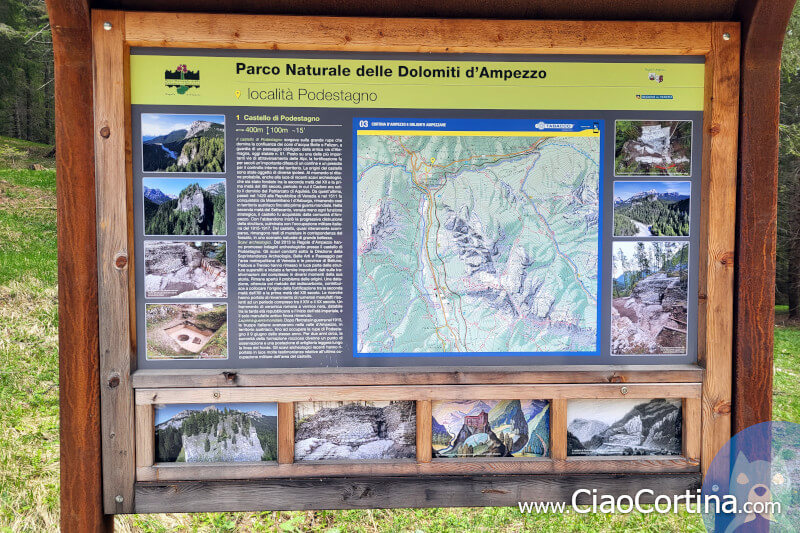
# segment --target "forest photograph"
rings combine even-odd
[[[156,405],[154,410],[156,463],[197,463],[275,461],[277,457],[277,403],[266,403],[180,404]]]
[[[661,241],[613,242],[613,275],[612,290],[611,355],[685,354],[687,349],[687,316],[689,243],[685,242]]]
[[[225,115],[198,115],[142,113],[141,118],[142,142],[142,167],[144,172],[225,172]]]
[[[226,183],[224,179],[214,178],[143,178],[144,234],[150,236],[191,235],[213,235],[220,236],[226,234]]]
[[[690,224],[690,204],[691,182],[687,181],[664,182],[660,181],[615,181],[613,186],[614,200],[614,236],[635,236],[639,237],[656,236],[689,236]]]

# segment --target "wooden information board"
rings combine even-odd
[[[318,508],[511,505],[520,500],[569,500],[574,489],[587,486],[613,494],[647,487],[672,494],[695,488],[716,452],[730,437],[734,228],[738,108],[738,25],[734,23],[594,23],[279,17],[94,11],[93,15],[99,299],[102,403],[104,505],[107,513]]]

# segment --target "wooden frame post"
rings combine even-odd
[[[102,504],[102,485],[98,345],[98,289],[96,251],[93,114],[92,49],[89,5],[85,0],[47,0],[54,46],[57,165],[58,291],[59,320],[60,472],[61,530],[65,532],[104,532],[113,530],[113,517],[104,514]]]

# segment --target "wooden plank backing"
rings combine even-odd
[[[414,52],[530,53],[617,54],[658,54],[700,55],[710,51],[710,24],[705,22],[674,24],[643,22],[547,21],[440,19],[372,19],[366,18],[209,14],[126,12],[126,41],[132,46],[189,47],[212,47],[247,49],[331,50]]]
[[[135,412],[136,421],[135,425],[136,441],[136,468],[152,466],[155,461],[155,440],[154,409],[153,405],[136,405]]]
[[[689,460],[699,465],[701,454],[701,438],[702,434],[701,423],[701,400],[696,398],[684,399],[682,403],[682,438],[683,456]]]
[[[516,506],[519,501],[571,501],[574,488],[597,489],[598,495],[607,494],[615,496],[635,494],[639,489],[649,489],[660,495],[676,495],[695,490],[700,484],[700,473],[647,475],[639,474],[604,475],[468,476],[389,477],[314,479],[284,479],[230,482],[157,482],[136,484],[136,513],[342,509],[356,508],[361,509],[495,506]],[[578,504],[590,503],[591,493],[579,495]],[[641,502],[651,503],[646,494]]]
[[[312,461],[289,464],[267,463],[212,463],[172,464],[162,463],[149,467],[137,468],[137,481],[234,480],[277,478],[371,476],[390,476],[510,474],[622,473],[699,472],[699,463],[676,456],[589,458],[571,458],[567,460],[551,460],[547,458],[435,459],[426,463],[412,460],[378,461]]]
[[[261,402],[270,401],[289,402],[308,401],[381,400],[468,400],[477,398],[496,399],[621,398],[651,399],[656,398],[699,398],[701,393],[701,383],[662,383],[658,384],[605,384],[503,385],[382,386],[364,387],[263,387],[171,389],[136,389],[136,404],[167,404],[184,403],[195,404],[234,402]]]
[[[129,305],[128,251],[129,247],[128,216],[125,191],[127,191],[126,138],[129,126],[126,122],[125,77],[128,54],[123,42],[124,28],[124,14],[116,11],[94,11],[92,19],[94,57],[95,165],[97,216],[99,306],[99,334],[103,459],[103,500],[106,513],[127,513],[133,510],[133,486],[135,475],[134,409],[130,373],[136,357],[131,344]],[[105,22],[112,23],[109,31],[102,28]]]
[[[295,421],[294,404],[290,402],[278,402],[277,421],[278,463],[285,464],[291,464],[294,460],[294,445]]]
[[[706,69],[706,85],[707,99],[704,114],[704,133],[703,190],[701,252],[701,308],[699,339],[701,363],[706,369],[703,390],[702,417],[702,450],[701,457],[703,472],[707,470],[716,453],[730,438],[731,421],[734,269],[738,106],[739,84],[739,23],[714,23],[712,31],[713,49],[707,58]]]
[[[134,388],[241,387],[271,386],[344,385],[506,384],[600,383],[701,382],[704,370],[696,365],[680,364],[676,365],[628,365],[550,366],[496,367],[460,367],[456,370],[439,367],[421,367],[376,369],[370,368],[278,369],[137,370],[133,376]]]
[[[429,400],[418,400],[416,403],[416,445],[417,461],[420,463],[429,463],[432,459],[432,402]]]
[[[558,460],[563,460],[567,458],[567,399],[552,399],[550,406],[550,453],[552,458]]]

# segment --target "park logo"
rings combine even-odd
[[[187,64],[180,64],[174,71],[165,70],[164,75],[164,86],[170,90],[174,89],[178,95],[187,94],[192,89],[198,90],[200,83],[200,74],[199,70],[193,71],[188,69]]]

